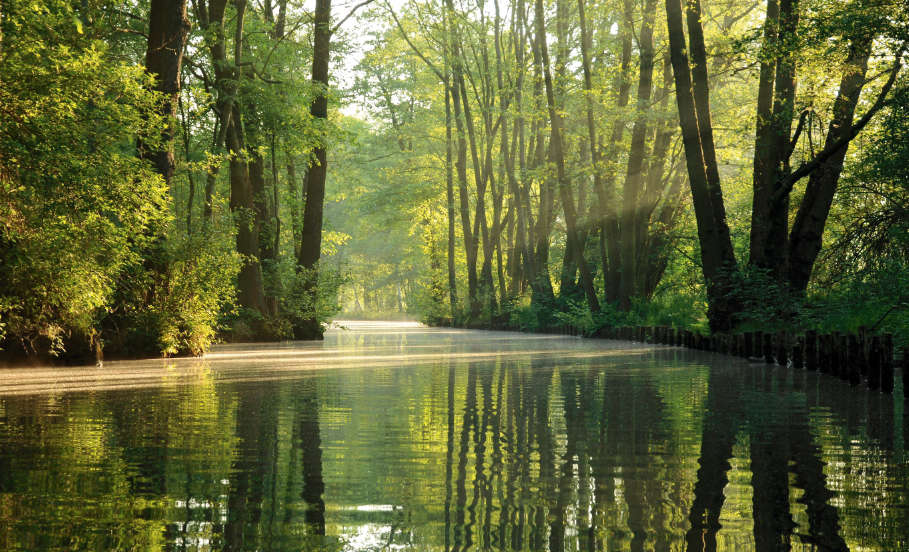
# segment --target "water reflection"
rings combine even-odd
[[[85,374],[64,374],[57,392],[45,395],[14,381],[40,381],[39,371],[11,371],[0,396],[0,549],[297,550],[660,550],[909,550],[905,450],[907,431],[901,400],[852,388],[828,376],[675,349],[566,338],[436,330],[398,325],[329,333],[325,343],[220,349],[207,360],[124,366],[144,374],[139,388],[65,391],[66,377],[84,386]]]

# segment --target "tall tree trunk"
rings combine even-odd
[[[323,143],[313,150],[313,159],[307,172],[306,185],[306,199],[304,209],[298,265],[311,273],[308,285],[311,288],[317,285],[316,276],[321,250],[325,187],[327,172],[327,150]],[[319,89],[312,103],[310,111],[313,118],[317,120],[328,121],[328,100],[331,27],[331,0],[316,0],[314,21],[312,81]],[[301,322],[294,331],[295,337],[306,339],[321,339],[322,335],[321,321],[314,319],[309,319]]]
[[[671,231],[671,225],[677,220],[675,216],[664,218],[662,209],[655,225],[651,224],[652,215],[661,202],[674,204],[669,213],[677,213],[674,203],[679,193],[674,179],[667,193],[663,193],[665,186],[676,167],[672,167],[668,175],[664,175],[670,147],[679,122],[674,116],[660,122],[655,136],[652,157],[645,165],[646,183],[638,206],[635,237],[636,265],[636,292],[649,300],[662,275],[662,270],[658,275],[651,270],[656,259],[651,259],[651,254],[665,257],[663,249],[667,244],[665,239]],[[673,85],[673,78],[669,56],[666,51],[663,62],[663,83],[660,92],[660,111],[665,112],[668,107]],[[651,247],[656,244],[651,239],[654,233],[663,236],[657,248]]]
[[[709,78],[707,69],[708,65],[702,23],[700,0],[689,0],[686,5],[687,22],[689,31],[689,48],[692,62],[691,73],[693,81],[693,93],[697,116],[697,126],[711,199],[711,205],[715,221],[723,266],[728,270],[733,268],[736,262],[726,215],[715,149],[709,99]]]
[[[777,58],[775,74],[775,92],[769,132],[770,138],[767,160],[767,180],[761,191],[761,199],[767,203],[760,208],[767,218],[752,228],[752,232],[763,232],[763,239],[754,239],[761,248],[751,252],[751,263],[761,268],[769,269],[775,280],[780,281],[785,276],[786,258],[788,251],[788,194],[780,207],[772,204],[771,198],[776,194],[783,180],[789,173],[790,144],[796,88],[795,57],[793,52],[784,52]],[[799,17],[797,0],[781,0],[780,5],[779,33],[781,45],[794,43]]]
[[[447,259],[448,279],[451,313],[453,317],[457,314],[458,303],[455,263],[455,249],[456,231],[454,194],[453,153],[451,100],[450,78],[446,78],[445,85],[446,119],[446,189],[448,228],[448,242]]]
[[[147,73],[155,77],[154,91],[161,94],[157,111],[168,123],[162,133],[160,149],[148,146],[140,140],[138,144],[139,157],[150,161],[169,187],[176,164],[172,147],[176,123],[176,109],[180,94],[182,58],[187,35],[190,28],[185,0],[152,0],[149,13],[149,28],[145,67]]]
[[[807,290],[814,264],[822,247],[824,231],[848,149],[847,144],[827,161],[810,174],[808,184],[794,221],[789,242],[787,279],[792,290],[803,293]],[[846,71],[841,80],[825,142],[825,149],[845,138],[852,126],[856,107],[865,83],[871,42],[860,42],[852,46],[846,65]]]
[[[614,182],[603,179],[602,150],[596,132],[593,104],[592,72],[589,52],[590,46],[590,38],[588,34],[585,7],[585,0],[579,0],[579,17],[582,35],[581,40],[582,66],[584,74],[584,84],[587,107],[586,111],[589,142],[591,150],[591,160],[594,170],[594,189],[598,199],[600,220],[598,226],[600,238],[600,250],[603,266],[606,303],[613,303],[617,300],[620,285],[621,271],[618,218],[615,207]],[[632,50],[631,29],[633,18],[631,3],[626,0],[624,4],[624,16],[621,28],[622,42],[621,75],[617,83],[619,91],[617,106],[621,109],[627,105],[630,91],[630,82],[625,77],[631,61]],[[612,146],[621,139],[625,125],[617,122],[611,137]]]
[[[214,214],[213,204],[215,187],[222,162],[220,156],[225,145],[228,128],[231,122],[234,93],[238,85],[239,73],[236,66],[236,59],[233,65],[228,61],[224,23],[227,0],[210,0],[208,4],[204,2],[194,3],[193,7],[197,10],[196,19],[209,37],[207,43],[209,49],[214,75],[214,87],[218,92],[213,110],[216,118],[210,151],[215,161],[207,169],[203,218],[206,224],[210,225]],[[241,53],[242,41],[235,45],[235,57]]]
[[[775,75],[775,64],[772,57],[761,61],[757,103],[757,113],[753,175],[753,192],[749,264],[763,264],[764,241],[766,236],[767,213],[772,190],[770,179],[775,170],[771,161],[771,150],[774,143],[772,118]],[[775,48],[777,41],[777,30],[779,14],[779,0],[768,0],[766,16],[764,24],[764,39],[761,51],[765,57]]]
[[[230,208],[237,220],[236,251],[246,257],[238,277],[238,301],[240,306],[266,315],[261,266],[258,258],[259,250],[258,220],[255,211],[248,164],[245,160],[245,141],[239,107],[234,104],[231,124],[227,133],[227,144],[230,154]]]
[[[717,213],[722,211],[713,205],[719,198],[712,192],[701,140],[703,133],[699,130],[700,112],[696,109],[691,70],[687,53],[681,0],[666,0],[667,23],[669,36],[671,58],[676,85],[676,92],[680,121],[701,250],[702,267],[707,286],[709,304],[708,317],[712,331],[728,331],[734,326],[736,313],[734,306],[726,294],[726,279],[723,273],[724,265],[729,269],[733,268],[735,259],[731,256],[732,266],[728,266],[728,256],[732,255],[732,248],[728,230],[721,232],[718,227],[726,225],[725,217],[718,221]],[[709,114],[705,114],[704,126],[710,126]],[[700,84],[706,90],[706,81]],[[699,20],[693,27],[700,27]],[[706,76],[705,71],[700,74],[702,78]]]
[[[466,255],[468,276],[468,300],[472,314],[478,311],[477,295],[479,284],[477,274],[477,250],[474,246],[475,239],[471,230],[470,217],[469,192],[467,186],[467,145],[463,111],[462,95],[463,85],[463,70],[455,24],[452,20],[454,16],[454,9],[453,2],[448,2],[446,12],[448,23],[447,30],[452,38],[449,47],[451,54],[450,62],[452,75],[451,97],[458,134],[458,143],[456,167],[459,187],[459,205],[461,213],[462,231]]]
[[[644,163],[647,150],[645,143],[648,133],[648,122],[645,115],[651,106],[654,49],[653,44],[653,34],[656,5],[655,0],[647,0],[644,9],[642,26],[639,40],[640,58],[639,78],[636,105],[636,119],[633,127],[631,144],[623,192],[623,204],[621,220],[621,257],[622,267],[618,306],[619,310],[629,311],[631,307],[631,300],[636,294],[636,240],[638,218],[639,200],[644,187]]]
[[[558,177],[558,181],[567,231],[567,236],[572,248],[579,252],[576,258],[589,309],[593,312],[598,312],[600,308],[589,267],[578,242],[575,207],[571,186],[566,173],[561,118],[556,106],[545,28],[545,17],[542,0],[536,0],[536,15],[538,32],[539,46],[541,53],[547,102],[550,119],[551,140],[552,146],[551,150],[556,162]]]

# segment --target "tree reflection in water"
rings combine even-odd
[[[213,359],[191,384],[163,382],[160,387],[131,391],[67,392],[0,397],[0,549],[299,550],[367,549],[466,550],[830,550],[905,550],[909,500],[904,447],[909,437],[900,400],[847,386],[827,376],[672,349],[562,338],[417,330],[331,334],[315,358],[338,369],[283,371],[250,364],[248,381],[231,381]],[[358,365],[342,366],[345,353]]]

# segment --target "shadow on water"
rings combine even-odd
[[[328,334],[320,349],[290,346],[221,349],[198,371],[189,361],[167,370],[156,386],[129,389],[0,395],[0,550],[107,549],[190,550],[483,550],[778,551],[909,550],[909,495],[905,448],[909,435],[902,400],[852,387],[829,376],[682,350],[593,340],[378,326]],[[192,382],[173,375],[194,373]]]

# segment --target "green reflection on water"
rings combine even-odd
[[[395,327],[329,333],[325,343],[218,349],[207,361],[180,360],[143,375],[158,382],[143,388],[0,396],[0,550],[488,550],[906,550],[909,519],[901,403],[818,375],[672,349],[599,341]]]

